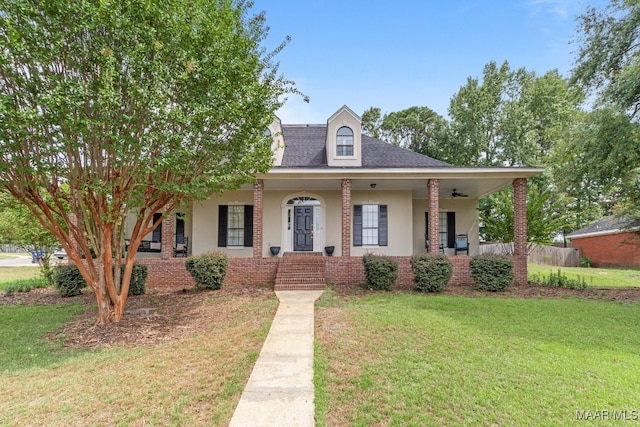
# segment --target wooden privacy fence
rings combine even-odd
[[[565,248],[550,246],[536,245],[534,244],[530,249],[528,256],[528,262],[538,264],[568,267],[576,267],[580,265],[581,254],[579,249],[573,248]],[[504,254],[513,254],[513,243],[496,243],[494,244],[484,244],[479,246],[479,253],[482,254],[488,253],[505,255]]]

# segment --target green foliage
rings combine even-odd
[[[82,291],[87,285],[78,268],[75,264],[67,264],[54,266],[52,277],[55,287],[62,297],[70,297],[80,295]]]
[[[146,293],[146,281],[148,274],[148,267],[145,265],[137,263],[133,265],[132,273],[129,285],[128,295],[142,295]],[[124,265],[121,268],[121,278],[124,273]]]
[[[640,162],[640,117],[638,113],[640,109],[640,1],[613,0],[605,9],[591,8],[578,18],[578,56],[572,77],[573,81],[595,94],[598,108],[589,115],[589,131],[585,138],[576,139],[570,147],[573,153],[583,153],[580,166],[571,172],[577,177],[584,173],[593,178],[598,187],[604,187],[607,196],[617,205],[618,214],[636,218],[640,218],[640,170],[638,166]],[[594,169],[585,171],[587,163]]]
[[[446,256],[439,254],[426,254],[422,255],[416,255],[411,258],[411,266],[415,276],[414,281],[418,290],[425,292],[441,292],[446,286],[453,272],[452,264]]]
[[[578,56],[573,73],[573,80],[586,88],[595,90],[600,102],[616,106],[621,111],[638,112],[640,103],[640,86],[638,82],[640,63],[640,5],[639,1],[612,0],[608,6],[602,9],[590,8],[578,18]]]
[[[186,269],[196,282],[196,288],[201,289],[216,290],[221,288],[225,278],[228,264],[228,259],[226,254],[206,254],[189,257],[185,262]]]
[[[590,268],[591,266],[591,259],[587,257],[582,256],[580,260],[580,264],[579,267],[584,268]]]
[[[582,93],[573,88],[555,70],[539,76],[524,69],[512,70],[506,61],[500,67],[493,61],[484,67],[482,80],[469,77],[467,82],[451,100],[449,111],[451,118],[448,142],[451,147],[449,152],[452,157],[444,160],[458,165],[493,166],[543,165],[548,155],[572,118],[583,98]]]
[[[21,279],[9,282],[3,283],[5,295],[11,295],[17,292],[29,292],[34,289],[45,288],[49,286],[48,281],[44,278],[33,278],[29,279]]]
[[[488,291],[498,292],[506,290],[510,286],[514,280],[513,265],[513,261],[509,257],[494,255],[478,255],[472,257],[470,263],[471,274],[478,289]]]
[[[586,281],[583,277],[578,276],[577,278],[569,278],[559,270],[555,273],[551,270],[548,276],[540,274],[535,274],[530,277],[529,281],[533,284],[551,287],[562,287],[581,290],[588,288]]]
[[[562,227],[565,219],[558,213],[562,211],[562,206],[557,199],[554,199],[551,191],[547,189],[542,191],[534,183],[529,183],[527,190],[527,240],[529,244],[540,244],[545,245],[550,244],[557,233]],[[481,232],[485,240],[504,243],[514,241],[514,217],[513,188],[509,188],[503,191],[483,200],[483,205],[480,210]]]
[[[396,260],[387,257],[371,254],[365,254],[362,258],[364,266],[365,278],[365,286],[370,289],[375,290],[389,290],[397,283],[398,263]]]
[[[288,41],[267,52],[262,44],[268,32],[264,14],[251,13],[252,2],[199,0],[158,2],[154,1],[128,2],[51,0],[44,2],[19,0],[3,3],[0,18],[2,45],[0,52],[0,185],[28,208],[47,229],[57,235],[68,250],[75,240],[86,258],[91,258],[91,247],[103,260],[101,272],[91,265],[86,271],[88,281],[115,291],[117,285],[107,278],[112,256],[120,266],[127,212],[135,207],[138,214],[128,237],[135,245],[158,225],[151,220],[155,213],[235,188],[252,180],[256,173],[268,171],[272,165],[271,138],[263,135],[285,93],[298,93],[293,84],[279,75],[274,59]],[[81,256],[72,251],[68,257],[79,263]],[[100,320],[105,322],[112,317],[100,310]],[[121,305],[126,299],[121,298],[111,303]],[[135,253],[126,254],[130,261]]]

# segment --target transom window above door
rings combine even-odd
[[[321,205],[320,201],[314,198],[310,197],[300,196],[301,197],[297,197],[290,199],[287,203],[287,205]]]

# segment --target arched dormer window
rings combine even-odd
[[[344,126],[339,128],[336,135],[336,156],[354,156],[354,135],[353,131],[348,127]]]

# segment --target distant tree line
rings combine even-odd
[[[577,35],[579,47],[574,68],[569,77],[563,77],[556,69],[540,75],[522,68],[515,70],[506,61],[500,65],[493,61],[485,66],[481,78],[468,78],[466,84],[451,98],[447,119],[425,106],[414,106],[401,111],[384,113],[378,107],[371,107],[362,114],[363,132],[404,148],[460,166],[522,166],[545,167],[545,172],[529,181],[528,202],[534,209],[529,209],[529,238],[539,243],[549,243],[555,236],[573,231],[601,217],[612,213],[634,217],[640,217],[640,55],[640,1],[613,0],[603,9],[590,8],[579,17]],[[509,189],[480,201],[482,232],[487,240],[508,240],[512,198]]]

